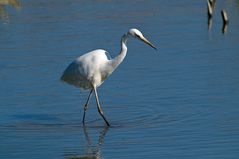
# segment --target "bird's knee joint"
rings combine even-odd
[[[103,115],[103,111],[99,110],[98,111],[99,113]]]

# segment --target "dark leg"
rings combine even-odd
[[[100,105],[97,92],[96,87],[94,87],[94,91],[96,99],[98,111],[106,123],[108,127],[109,126],[110,126],[109,122],[107,121],[103,114],[103,112]]]
[[[85,121],[85,116],[88,106],[89,100],[93,91],[93,88],[90,92],[90,93],[84,106],[84,113],[82,122],[84,123]]]

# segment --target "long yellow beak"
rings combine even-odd
[[[157,48],[144,37],[140,37],[140,41],[141,40],[148,45],[157,50]]]

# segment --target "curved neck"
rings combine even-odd
[[[111,60],[113,69],[116,69],[121,62],[122,62],[126,55],[127,51],[127,47],[126,45],[128,37],[128,34],[124,34],[122,37],[121,42],[121,50],[119,54],[114,58]]]

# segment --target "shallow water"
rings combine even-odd
[[[0,131],[0,158],[49,158],[53,159],[66,158],[82,158],[86,157],[97,158],[209,158],[239,158],[239,76],[238,72],[239,48],[239,1],[234,0],[228,1],[217,0],[211,28],[207,27],[206,2],[202,0],[198,1],[169,1],[157,0],[151,1],[137,0],[128,2],[104,0],[78,1],[73,0],[67,1],[41,1],[37,0],[31,1],[21,0],[19,5],[11,6],[7,5],[0,8]],[[59,81],[62,72],[74,58],[86,52],[99,48],[104,48],[114,57],[119,51],[119,42],[122,35],[131,27],[139,28],[159,49],[156,51],[136,40],[130,39],[128,46],[128,54],[123,63],[99,89],[99,94],[104,113],[113,127],[106,128],[96,109],[95,101],[92,97],[86,118],[87,122],[85,128],[81,123],[83,112],[82,107],[88,94]],[[226,33],[222,33],[222,23],[220,11],[223,7],[227,10],[230,21]]]

